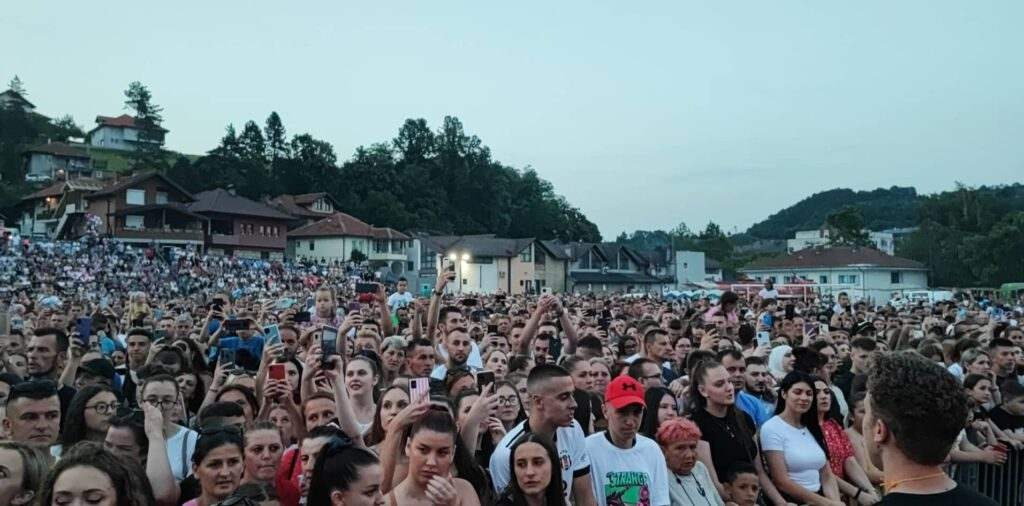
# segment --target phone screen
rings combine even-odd
[[[232,347],[225,348],[220,348],[219,353],[218,359],[219,363],[222,367],[234,366],[235,362],[236,354],[236,349]]]
[[[410,398],[412,403],[419,402],[424,399],[429,399],[430,392],[429,379],[426,377],[422,377],[418,378],[410,379]]]
[[[271,364],[269,367],[269,375],[270,379],[281,380],[286,379],[286,370],[284,364]]]
[[[322,364],[327,368],[327,364],[333,356],[337,355],[337,348],[338,330],[332,327],[325,327],[323,330],[321,343],[322,355]]]
[[[281,343],[281,341],[278,324],[272,324],[264,328],[264,334],[266,338],[266,345],[275,345]]]
[[[770,345],[770,333],[765,331],[757,331],[756,336],[758,346],[766,346]]]

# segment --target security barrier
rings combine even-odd
[[[981,464],[977,463],[956,465],[952,470],[952,477],[961,484],[989,497],[1002,506],[1024,506],[1024,450],[1011,450],[1007,454],[1007,460],[1003,465]]]

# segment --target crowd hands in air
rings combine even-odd
[[[186,255],[162,258],[153,252],[104,243],[16,247],[0,257],[4,318],[0,340],[2,425],[0,451],[0,504],[265,505],[702,505],[991,504],[948,477],[949,466],[973,461],[998,466],[1024,445],[1024,336],[1012,308],[993,319],[990,306],[972,300],[896,308],[859,303],[840,293],[834,300],[780,299],[770,283],[756,296],[677,301],[610,294],[475,295],[451,293],[452,272],[442,270],[429,296],[414,296],[403,279],[394,288],[362,279],[352,267],[298,265]]]

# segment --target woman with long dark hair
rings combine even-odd
[[[644,393],[644,398],[647,408],[644,413],[643,418],[641,422],[640,433],[649,438],[656,440],[658,430],[662,423],[673,418],[678,417],[678,406],[676,397],[669,388],[661,387],[650,387]]]
[[[361,506],[366,505],[379,506],[385,503],[380,489],[382,473],[380,462],[376,455],[364,448],[353,445],[349,439],[332,438],[320,451],[313,467],[307,505],[312,506],[343,505]]]
[[[880,498],[876,496],[873,486],[866,473],[860,466],[857,460],[855,451],[849,438],[843,429],[840,418],[830,409],[832,404],[832,393],[828,384],[822,378],[815,378],[815,392],[820,423],[827,450],[830,468],[837,481],[840,492],[844,495],[862,503],[873,504],[879,502]]]
[[[544,436],[528,432],[516,440],[510,450],[509,467],[512,471],[511,480],[496,502],[495,506],[561,506],[565,503],[560,468],[560,461],[551,440]]]
[[[364,436],[365,444],[373,451],[377,452],[377,446],[384,440],[389,423],[404,408],[409,405],[410,399],[406,380],[387,388],[382,392],[380,400],[377,404],[373,422]]]
[[[63,504],[77,502],[95,504],[111,504],[119,506],[154,506],[155,500],[149,482],[143,474],[141,468],[133,463],[122,461],[103,448],[101,444],[89,441],[83,441],[67,452],[52,468],[41,486],[38,504],[44,505]]]
[[[102,443],[110,425],[110,420],[115,414],[119,405],[117,398],[110,388],[102,385],[89,385],[78,391],[71,401],[61,434],[60,441],[62,450],[66,450],[81,441],[87,440]]]
[[[781,380],[775,415],[761,426],[760,439],[773,483],[788,502],[821,506],[843,506],[837,484],[828,464],[828,451],[819,420],[817,397],[815,389],[816,378],[800,371],[792,371]]]
[[[393,505],[445,505],[478,506],[480,502],[474,487],[465,479],[451,477],[456,454],[457,430],[454,418],[446,408],[431,405],[420,419],[414,422],[409,429],[404,451],[409,460],[407,476],[388,495],[388,504]]]
[[[200,496],[184,504],[186,506],[211,506],[230,497],[239,486],[244,470],[244,451],[245,443],[238,428],[224,426],[204,431],[198,440],[192,458],[192,471],[200,485]]]

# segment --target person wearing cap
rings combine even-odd
[[[657,443],[638,433],[646,406],[643,385],[635,379],[623,374],[612,380],[606,389],[604,410],[608,425],[607,430],[586,437],[586,446],[592,469],[592,483],[596,504],[603,506],[612,505],[637,505],[668,506],[670,502],[667,471],[664,462],[664,457]]]
[[[93,385],[100,385],[110,388],[114,387],[115,370],[112,364],[107,360],[102,358],[96,358],[82,363],[78,368],[75,380],[75,388],[80,390],[86,386]]]

